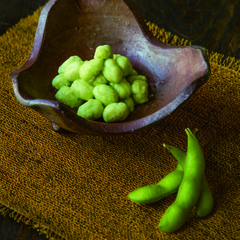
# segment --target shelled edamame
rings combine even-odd
[[[119,54],[113,54],[111,47],[108,45],[101,45],[96,48],[93,59],[84,61],[78,56],[70,56],[58,69],[58,74],[52,81],[52,86],[59,91],[54,95],[58,101],[72,108],[78,108],[77,115],[89,120],[97,120],[102,118],[106,122],[116,122],[125,120],[131,112],[133,112],[136,105],[148,102],[148,83],[146,77],[138,74],[133,68],[130,60],[126,57]]]
[[[176,200],[167,210],[164,214],[159,224],[160,230],[164,232],[169,233],[176,231],[183,226],[194,206],[196,206],[196,213],[198,217],[204,217],[210,214],[213,208],[214,200],[204,172],[205,168],[205,160],[199,144],[195,134],[196,128],[193,134],[189,129],[185,129],[188,137],[188,149],[186,154],[181,150],[173,146],[164,144],[162,145],[167,149],[168,149],[177,160],[179,162],[176,169],[165,177],[158,183],[154,185],[149,185],[135,190],[128,195],[128,198],[134,202],[147,204],[156,202],[169,194],[174,193],[178,191]]]

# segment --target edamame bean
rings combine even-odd
[[[63,75],[65,74],[58,74],[57,77],[56,75],[52,81],[52,86],[59,90],[62,86],[70,86],[71,84],[71,82],[67,80],[65,76]]]
[[[107,80],[102,73],[101,71],[94,79],[92,83],[93,87],[94,86],[101,84],[106,84],[109,82]]]
[[[126,104],[122,102],[117,102],[119,103],[112,103],[106,106],[103,111],[103,118],[105,122],[111,122],[122,121],[126,119],[130,112]]]
[[[148,83],[145,81],[139,80],[135,80],[132,85],[132,96],[134,100],[137,104],[142,104],[148,101]]]
[[[100,85],[95,86],[93,90],[93,93],[94,97],[100,101],[106,106],[112,103],[117,103],[118,101],[118,95],[117,93],[111,86],[103,84],[98,84]]]
[[[130,84],[125,78],[121,78],[123,79],[120,82],[116,83],[110,83],[110,87],[111,86],[115,89],[118,94],[120,99],[125,99],[130,97],[132,93],[132,89]]]
[[[205,167],[205,160],[198,141],[194,135],[189,129],[185,129],[188,137],[188,147],[187,154],[185,162],[184,173],[183,179],[180,185],[176,199],[174,203],[167,209],[162,218],[159,225],[160,230],[164,232],[169,233],[176,231],[182,227],[186,221],[191,211],[196,204],[199,198],[201,189],[202,181],[204,173]]]
[[[83,100],[84,100],[88,101],[89,99],[93,98],[93,89],[95,88],[86,82],[80,79],[76,80],[75,80],[71,86],[71,88],[74,94],[79,98]]]
[[[127,76],[127,80],[130,84],[134,84],[132,83],[136,80],[148,81],[146,80],[148,79],[144,76],[136,74],[137,72],[135,74],[134,70],[132,73],[136,75],[132,75],[128,77]]]
[[[134,76],[138,75],[137,71],[134,69],[132,69],[132,73],[131,71],[130,76]]]
[[[95,99],[91,99],[89,100],[83,104],[78,108],[77,115],[86,119],[91,120],[95,120],[101,117],[104,109],[102,104],[99,100]]]
[[[139,75],[132,65],[128,58],[119,54],[113,54],[111,47],[108,44],[96,47],[93,59],[84,61],[78,56],[70,56],[58,69],[58,74],[52,81],[52,86],[58,90],[62,89],[55,95],[59,101],[67,105],[75,107],[82,104],[85,101],[90,101],[79,109],[78,115],[90,120],[97,118],[91,114],[87,115],[87,108],[91,106],[91,110],[93,106],[93,102],[88,100],[95,98],[102,103],[104,108],[113,103],[120,103],[118,104],[114,104],[107,108],[104,114],[104,118],[107,122],[122,121],[127,117],[130,112],[134,112],[135,105],[144,103],[148,101],[148,83],[146,77]],[[130,77],[130,83],[126,78]],[[63,87],[69,87],[67,88],[60,89]],[[69,100],[65,98],[69,96]],[[96,106],[94,109],[98,109]]]
[[[132,112],[134,111],[134,107],[135,105],[133,99],[130,97],[122,100],[124,101],[122,102],[126,103],[131,113]]]
[[[123,73],[123,77],[125,77],[131,74],[133,70],[132,66],[129,59],[127,57],[123,56],[122,56],[119,54],[115,55],[114,54],[114,59],[118,65],[121,69]]]
[[[213,196],[210,188],[208,184],[207,179],[205,173],[204,174],[202,182],[200,195],[196,205],[196,213],[198,217],[205,217],[210,214],[213,208],[214,202]],[[181,165],[183,169],[185,169],[185,165],[186,153],[185,153],[181,150],[173,146],[164,144],[162,145],[169,150]]]
[[[121,69],[118,65],[113,59],[109,58],[104,61],[104,67],[102,72],[106,79],[111,82],[116,83],[120,82],[123,76],[122,70]]]
[[[83,102],[83,100],[78,98],[73,92],[71,88],[67,86],[62,86],[55,95],[56,99],[60,102],[65,104],[66,105],[72,107],[70,108],[75,108],[80,106]]]
[[[64,73],[65,70],[67,66],[68,66],[74,62],[77,61],[82,61],[82,59],[78,56],[72,56],[70,57],[62,63],[62,64],[58,69],[58,73],[60,74]]]
[[[79,72],[80,77],[82,80],[91,84],[95,77],[102,71],[104,63],[104,60],[100,58],[97,58],[86,61],[81,66]]]
[[[80,75],[79,77],[79,70],[82,65],[83,65],[83,60],[82,62],[81,58],[77,58],[75,55],[76,60],[72,61],[71,62],[71,63],[66,66],[63,73],[65,77],[67,80],[72,82],[77,79],[79,79]]]
[[[110,46],[108,45],[100,45],[102,46],[98,46],[95,51],[94,58],[100,58],[104,59],[113,58],[113,53]]]

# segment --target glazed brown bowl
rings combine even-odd
[[[31,53],[25,65],[10,74],[16,97],[20,103],[35,110],[50,120],[52,126],[55,131],[65,130],[92,135],[109,135],[130,133],[157,124],[173,112],[184,102],[202,85],[207,81],[210,71],[210,67],[203,48],[195,46],[176,47],[167,45],[154,38],[133,4],[128,0],[51,0],[46,4],[41,13]],[[68,58],[73,55],[77,55],[84,60],[92,59],[96,46],[109,44],[115,54],[121,54],[129,58],[133,66],[138,73],[147,77],[149,85],[149,95],[153,95],[147,103],[137,106],[125,121],[117,123],[108,123],[86,120],[76,115],[77,110],[60,103],[55,98],[55,90],[52,86],[52,79],[57,75],[58,67]]]

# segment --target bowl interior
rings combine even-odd
[[[135,110],[125,121],[133,121],[150,115],[158,111],[176,98],[191,82],[193,78],[197,79],[203,73],[195,73],[196,63],[190,71],[188,65],[194,64],[193,60],[197,57],[195,52],[188,48],[160,47],[161,43],[155,44],[148,39],[148,35],[143,33],[140,25],[129,8],[130,4],[125,4],[129,1],[115,0],[108,1],[102,0],[57,0],[49,11],[43,37],[38,39],[40,40],[34,44],[39,44],[40,50],[33,64],[18,75],[19,88],[22,96],[26,99],[44,99],[56,101],[55,96],[56,91],[52,86],[52,79],[57,75],[58,67],[70,56],[77,55],[84,60],[89,60],[93,58],[94,52],[97,46],[106,44],[110,45],[114,53],[123,55],[129,58],[134,68],[138,73],[147,77],[149,85],[149,95],[153,95],[147,103],[137,106]],[[76,113],[78,109],[73,109],[69,107],[65,106],[71,113]],[[186,56],[190,57],[182,61]],[[186,77],[188,74],[191,78]]]

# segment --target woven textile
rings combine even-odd
[[[49,121],[33,110],[20,104],[15,97],[9,74],[24,64],[30,54],[41,8],[31,16],[21,21],[0,38],[0,205],[0,211],[13,217],[17,221],[24,221],[52,240],[63,239],[106,239],[110,240],[123,239],[143,240],[156,239],[240,239],[240,173],[240,72],[239,61],[233,58],[223,60],[223,56],[216,53],[208,52],[212,71],[210,79],[170,116],[160,124],[149,129],[124,136],[104,137],[88,136],[70,132],[61,134],[55,133],[52,129]],[[187,137],[184,130],[187,127],[191,129],[198,128],[197,136],[206,159],[206,175],[215,200],[215,205],[211,214],[205,218],[197,218],[194,208],[185,225],[176,233],[168,234],[161,232],[157,227],[163,214],[176,198],[176,194],[169,195],[155,204],[145,205],[133,203],[127,198],[127,194],[140,187],[157,183],[176,167],[177,163],[171,154],[161,145],[164,143],[176,146],[186,151],[187,145]],[[147,23],[153,34],[162,41],[174,45],[192,44],[159,28],[153,24]]]

